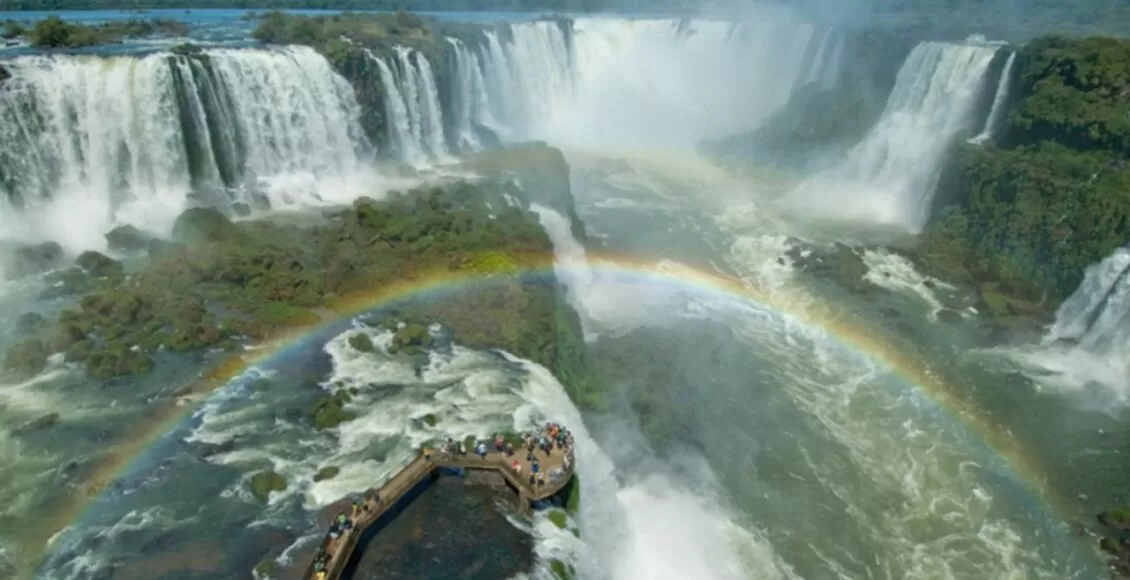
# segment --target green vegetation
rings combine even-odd
[[[572,580],[574,577],[574,571],[572,567],[557,559],[553,559],[549,562],[551,571],[558,580]]]
[[[563,511],[559,509],[550,509],[547,514],[548,519],[556,526],[560,529],[565,529],[567,525],[568,515]]]
[[[438,419],[435,414],[429,413],[423,416],[422,421],[430,427],[434,427],[438,423]]]
[[[107,378],[148,372],[158,351],[185,352],[219,348],[230,349],[267,338],[296,325],[309,325],[356,294],[363,295],[418,277],[496,272],[488,281],[459,292],[403,303],[381,318],[407,321],[395,334],[391,351],[412,355],[433,346],[427,325],[439,322],[451,332],[455,342],[474,348],[500,348],[553,370],[580,404],[599,405],[602,395],[587,370],[579,320],[566,301],[563,288],[550,279],[527,279],[516,274],[553,255],[552,245],[534,214],[505,202],[515,192],[508,183],[490,178],[474,184],[459,182],[392,195],[380,202],[365,198],[328,216],[327,222],[310,228],[251,220],[232,222],[216,209],[190,209],[177,218],[173,228],[175,242],[164,242],[141,269],[127,277],[121,264],[98,253],[83,254],[77,266],[58,273],[59,285],[48,288],[52,296],[77,296],[76,305],[52,320],[29,322],[25,336],[3,356],[3,370],[24,377],[42,371],[51,353],[64,353],[68,361],[84,363],[91,377]],[[341,390],[314,404],[309,413],[318,429],[330,429],[354,417],[345,409],[350,393]],[[34,263],[58,263],[54,248],[28,252]],[[352,347],[364,350],[373,345],[351,338]],[[515,160],[528,160],[523,148],[515,149]]]
[[[351,336],[348,340],[351,347],[360,352],[371,353],[375,351],[375,348],[369,336],[363,333],[358,333]]]
[[[985,312],[1002,321],[1051,312],[1081,281],[1084,268],[1099,261],[1130,238],[1130,176],[1125,157],[1130,150],[1130,67],[1130,41],[1105,38],[1074,40],[1052,37],[1034,41],[1020,50],[1015,67],[1016,83],[1012,107],[999,147],[959,144],[938,194],[944,208],[923,232],[916,260],[927,271],[943,279],[970,284],[979,290]]]
[[[277,563],[272,558],[267,560],[264,560],[255,566],[254,571],[255,578],[262,580],[270,577],[274,575],[278,568]]]
[[[572,516],[576,515],[580,508],[581,497],[580,496],[580,475],[574,472],[570,484],[569,494],[566,500],[565,509],[568,515]]]
[[[97,26],[91,26],[67,22],[57,16],[51,16],[37,22],[28,34],[32,45],[41,48],[71,48],[116,43],[126,38],[137,38],[157,35],[184,36],[189,32],[187,25],[175,20],[139,20],[113,21]],[[5,35],[11,30],[6,27]]]
[[[311,410],[311,415],[315,429],[319,430],[334,429],[342,423],[350,421],[357,417],[354,413],[344,410],[344,406],[352,400],[352,395],[344,389],[339,389],[330,396],[320,399]]]
[[[287,487],[287,483],[284,477],[273,471],[270,470],[257,473],[250,478],[250,489],[253,496],[260,501],[264,502],[268,501],[271,492],[278,491],[284,491]]]
[[[27,30],[23,24],[17,21],[8,19],[4,22],[3,29],[0,33],[0,37],[7,39],[12,39],[24,36],[27,34]]]
[[[335,477],[339,474],[340,470],[337,466],[327,466],[321,468],[313,477],[313,482],[318,482],[331,479]]]

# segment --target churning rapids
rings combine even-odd
[[[0,386],[0,569],[19,570],[30,552],[47,554],[35,577],[58,579],[158,577],[173,572],[204,577],[243,577],[276,542],[290,545],[277,560],[284,564],[322,532],[313,511],[394,473],[426,439],[513,428],[533,418],[559,420],[576,431],[583,500],[574,535],[540,516],[512,523],[535,538],[536,578],[552,578],[551,559],[568,562],[583,579],[1089,579],[1103,570],[1090,545],[1072,535],[1066,522],[1093,507],[1074,496],[1106,499],[1105,483],[1081,475],[1063,439],[1091,445],[1080,424],[1090,420],[1072,373],[1089,364],[1088,385],[1125,404],[1127,340],[1116,328],[1129,306],[1125,251],[1091,270],[1039,353],[1057,352],[1059,369],[1029,371],[1054,388],[1038,393],[972,348],[975,330],[936,323],[946,284],[927,280],[896,255],[867,251],[868,278],[886,289],[871,303],[792,267],[788,251],[799,239],[829,223],[850,239],[917,233],[926,221],[949,142],[993,132],[1012,60],[1007,47],[977,39],[925,42],[900,53],[875,124],[838,155],[815,154],[802,173],[728,171],[699,153],[699,145],[756,129],[803,91],[846,91],[860,43],[849,31],[816,25],[781,11],[766,11],[747,23],[609,18],[503,23],[478,46],[446,38],[446,66],[404,46],[391,55],[371,54],[384,87],[387,134],[379,146],[363,131],[354,90],[313,48],[204,45],[205,60],[146,46],[135,55],[22,55],[0,60],[11,76],[0,88],[0,245],[58,241],[68,253],[107,249],[103,233],[123,223],[166,237],[177,215],[190,205],[247,203],[257,214],[314,212],[448,172],[458,156],[509,142],[543,140],[567,152],[579,217],[607,251],[651,261],[659,276],[591,264],[560,211],[538,208],[594,357],[638,361],[640,374],[610,385],[614,412],[599,417],[579,413],[549,371],[531,362],[456,345],[433,353],[421,371],[394,357],[352,351],[347,338],[359,332],[386,346],[392,335],[346,322],[291,354],[236,377],[120,473],[87,474],[116,480],[80,514],[69,514],[47,545],[28,546],[20,529],[50,517],[37,510],[81,489],[85,460],[103,452],[105,431],[128,440],[114,425],[144,424],[146,403],[173,377],[200,371],[186,364],[111,390],[84,388],[82,373],[57,360],[30,382]],[[304,398],[311,375],[321,384],[396,386],[359,395],[360,416],[329,440],[279,411]],[[23,278],[0,285],[0,347],[15,342],[15,317],[29,309],[52,314],[63,305],[37,298],[39,279]],[[659,440],[623,402],[651,389],[658,413],[678,417],[676,435]],[[247,478],[270,467],[293,483],[263,506],[248,496]],[[889,349],[879,318],[893,312],[916,330],[922,344]],[[758,302],[711,287],[708,270],[742,279]],[[50,412],[64,418],[54,430],[24,436],[8,429]],[[349,466],[333,479],[314,483],[311,477],[328,458]],[[233,441],[239,446],[201,459],[188,446]],[[414,420],[427,412],[451,417],[434,427]],[[261,376],[273,377],[270,393],[254,389]],[[1027,352],[1010,352],[997,359],[1026,360]]]

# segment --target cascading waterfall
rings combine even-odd
[[[396,58],[392,65],[368,50],[366,55],[377,64],[382,84],[385,88],[389,138],[392,142],[402,161],[412,164],[421,164],[446,157],[449,153],[444,132],[443,113],[435,76],[430,63],[423,54],[408,47],[396,46],[395,50]]]
[[[1087,268],[1083,281],[1078,288],[1058,309],[1055,322],[1049,330],[1044,342],[1050,344],[1069,342],[1081,348],[1094,351],[1109,351],[1116,348],[1130,353],[1130,269],[1130,250],[1120,247],[1110,256],[1098,264]]]
[[[1043,385],[1082,397],[1084,404],[1107,411],[1120,409],[1130,404],[1130,249],[1119,248],[1101,262],[1087,268],[1082,282],[1072,295],[1060,305],[1055,319],[1039,346],[1018,349],[1012,353],[1019,362],[1032,370],[1032,377]]]
[[[822,34],[822,38],[811,58],[806,66],[808,71],[802,80],[798,79],[798,89],[808,85],[817,85],[822,90],[831,90],[839,79],[840,63],[843,49],[844,37],[833,29],[828,29]]]
[[[462,151],[474,151],[481,148],[481,143],[476,131],[477,127],[485,127],[491,130],[498,130],[490,112],[489,97],[485,84],[479,56],[471,50],[459,39],[447,38],[448,44],[452,47],[453,59],[453,75],[457,82],[453,85],[454,126],[457,132],[456,146]]]
[[[257,190],[273,204],[317,203],[326,195],[347,195],[341,183],[323,192],[320,184],[354,175],[363,169],[361,157],[367,146],[358,124],[359,108],[348,83],[333,72],[326,60],[310,48],[293,47],[277,50],[208,50],[203,58],[160,53],[143,57],[25,56],[6,63],[12,74],[0,94],[0,229],[6,239],[35,240],[50,236],[72,250],[103,247],[102,234],[117,223],[128,223],[163,234],[196,193],[220,202],[251,201],[249,189]]]
[[[1004,106],[1007,101],[1010,87],[1011,72],[1017,52],[1010,53],[1002,70],[996,93],[985,125],[982,132],[969,141],[974,144],[981,144],[992,138],[994,130],[998,127]]]
[[[787,210],[815,217],[875,223],[917,232],[928,218],[935,186],[943,164],[945,151],[954,137],[968,129],[987,68],[999,47],[977,43],[958,44],[927,42],[917,46],[900,69],[895,86],[880,119],[863,140],[848,151],[842,164],[803,183],[785,198]]]

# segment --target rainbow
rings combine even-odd
[[[411,299],[437,297],[492,282],[482,274],[436,270],[417,273],[388,286],[335,298],[307,324],[290,329],[256,348],[226,358],[192,381],[183,394],[195,404],[168,401],[155,409],[133,429],[135,437],[121,443],[99,460],[83,490],[57,502],[58,510],[40,522],[40,528],[28,536],[26,553],[31,557],[20,568],[32,573],[49,553],[50,539],[82,519],[87,510],[108,486],[129,471],[136,461],[174,429],[188,419],[207,395],[252,367],[268,363],[303,344],[313,336],[348,317]],[[763,292],[751,283],[720,272],[678,264],[672,265],[622,255],[589,253],[587,264],[594,272],[625,276],[641,283],[666,285],[698,293],[722,295],[755,304],[805,324],[823,328],[832,339],[886,367],[905,381],[920,388],[935,401],[952,412],[1006,460],[1014,472],[1036,488],[1036,492],[1046,500],[1055,501],[1045,479],[1015,437],[996,428],[987,414],[968,403],[927,367],[895,345],[884,341],[881,333],[846,320],[828,306],[798,303],[775,293]],[[543,276],[554,272],[555,256],[545,255],[523,260],[522,277]]]

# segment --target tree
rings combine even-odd
[[[36,23],[31,33],[31,41],[34,46],[48,48],[55,48],[71,46],[71,25],[70,25],[57,16],[51,16]]]

